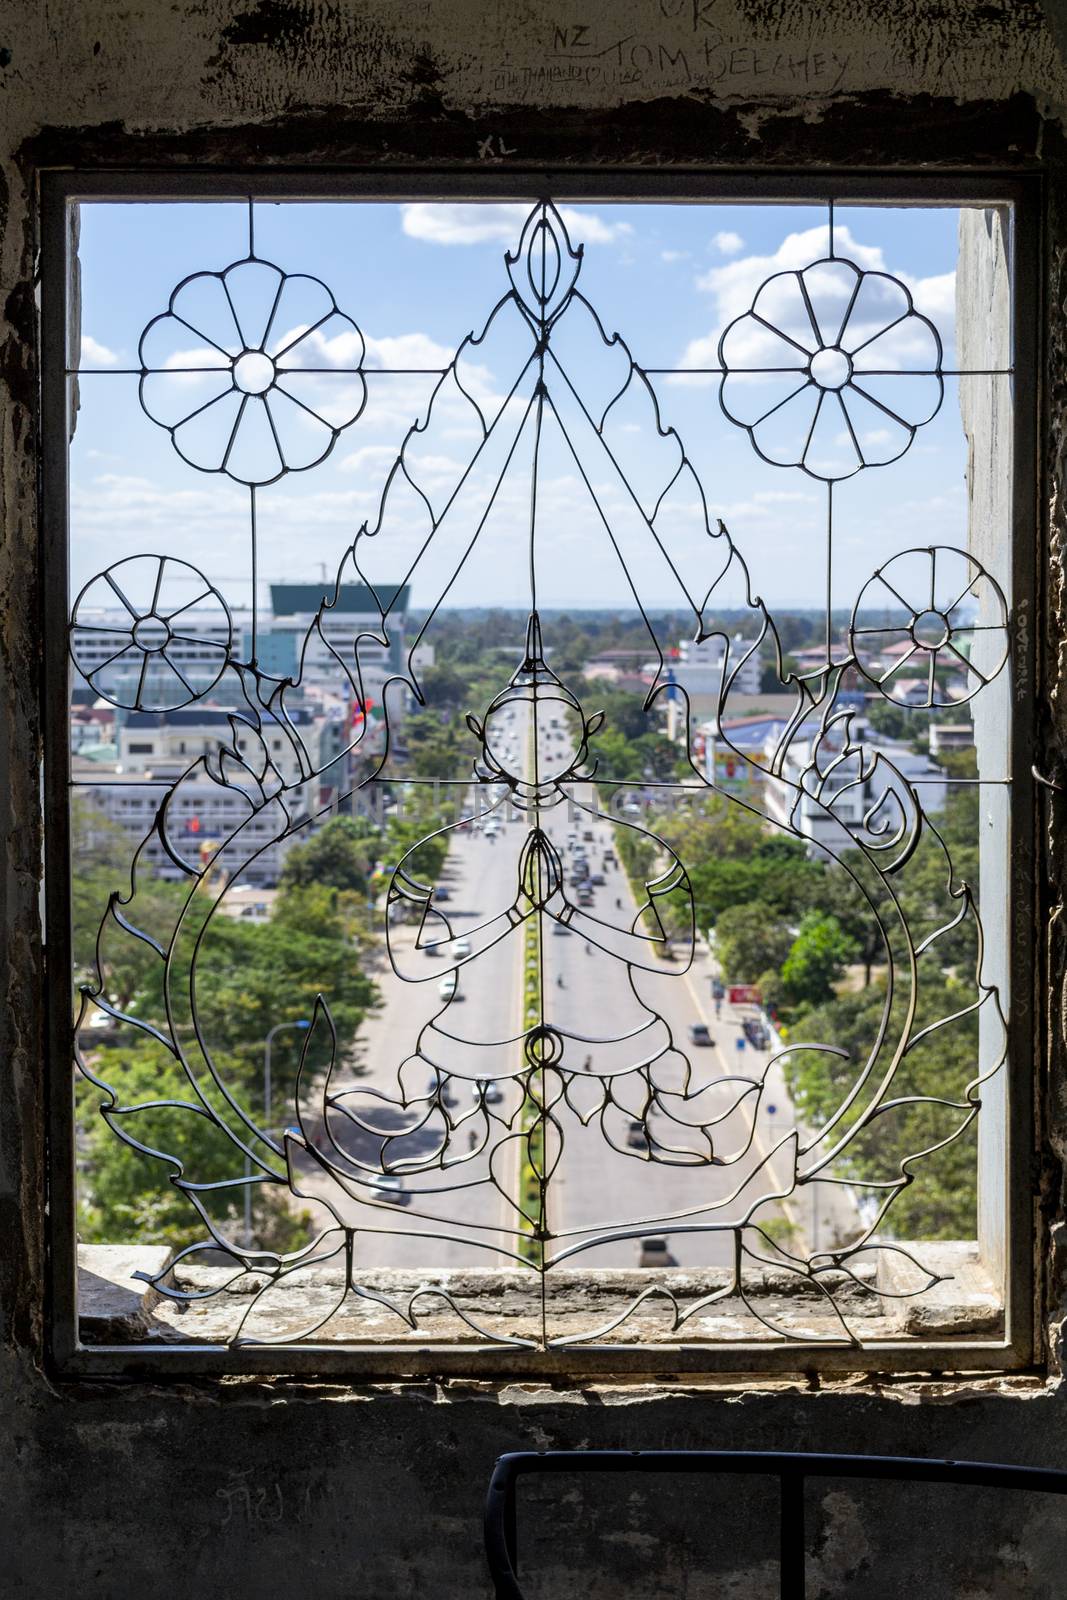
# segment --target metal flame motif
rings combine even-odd
[[[582,259],[553,204],[535,204],[505,267],[510,287],[440,375],[424,415],[412,424],[387,480],[376,520],[359,528],[304,643],[326,642],[357,704],[364,704],[362,652],[391,642],[395,596],[382,586],[394,497],[416,491],[426,524],[407,582],[444,550],[437,600],[394,679],[419,701],[414,654],[461,569],[477,558],[478,538],[519,456],[530,463],[531,509],[515,550],[530,570],[530,606],[524,646],[486,705],[471,707],[467,810],[445,833],[490,816],[511,817],[496,848],[513,858],[509,897],[461,929],[413,849],[392,866],[385,903],[385,940],[392,972],[416,990],[440,981],[443,1002],[413,1032],[390,1094],[352,1080],[338,1054],[329,992],[322,992],[308,1024],[294,1103],[279,1134],[236,1097],[195,1004],[210,919],[263,843],[305,836],[316,822],[300,800],[317,764],[287,706],[301,679],[274,678],[227,645],[222,671],[238,710],[216,757],[201,758],[165,793],[152,831],[188,887],[181,920],[165,942],[139,927],[140,862],[106,911],[105,928],[148,943],[158,954],[166,1023],[120,1011],[97,978],[83,989],[82,1023],[92,1008],[164,1045],[190,1084],[175,1112],[208,1122],[232,1143],[234,1212],[248,1183],[312,1200],[326,1221],[308,1247],[288,1256],[252,1248],[218,1219],[217,1192],[175,1156],[143,1145],[136,1129],[148,1106],[123,1103],[80,1037],[80,1069],[101,1093],[101,1113],[118,1136],[160,1162],[205,1223],[202,1251],[221,1252],[250,1288],[231,1334],[234,1342],[272,1340],[279,1295],[295,1276],[335,1268],[337,1288],[302,1338],[332,1326],[350,1338],[352,1307],[371,1304],[403,1331],[422,1329],[427,1315],[457,1318],[467,1339],[536,1348],[604,1339],[659,1304],[668,1333],[725,1302],[748,1310],[763,1337],[855,1343],[849,1303],[870,1288],[869,1266],[881,1251],[909,1255],[923,1288],[935,1280],[910,1250],[878,1241],[879,1224],[932,1149],[961,1136],[977,1115],[986,1068],[952,1101],[896,1094],[893,1078],[918,1039],[1001,1006],[983,974],[977,907],[907,777],[868,749],[836,697],[848,666],[870,675],[868,640],[856,609],[849,658],[801,675],[786,672],[775,627],[724,524],[710,515],[704,490],[676,432],[662,423],[653,383],[618,334],[609,335],[579,288]],[[603,719],[550,664],[537,592],[538,473],[543,433],[552,424],[624,573],[631,573],[634,537],[652,554],[701,640],[726,578],[742,578],[753,634],[770,653],[795,710],[766,769],[794,795],[793,820],[783,825],[753,801],[746,809],[786,837],[804,837],[802,801],[831,824],[852,786],[871,795],[863,825],[823,847],[877,927],[890,981],[880,1027],[859,1060],[845,1101],[816,1133],[784,1132],[767,1153],[754,1136],[771,1069],[796,1048],[844,1052],[831,1040],[790,1046],[745,1071],[710,1078],[668,1020],[661,989],[687,982],[696,932],[689,869],[668,845],[631,817],[611,817],[610,826],[654,845],[656,869],[636,890],[636,914],[613,915],[581,905],[568,883],[557,821],[564,811],[595,819],[594,786],[621,789],[632,775],[606,771],[596,752]],[[722,337],[723,405],[763,455],[820,474],[814,451],[822,412],[837,408],[854,439],[853,399],[885,409],[860,380],[877,355],[880,335],[850,342],[875,276],[833,258],[783,277],[809,328],[802,338],[764,313],[767,298],[783,312],[775,279]],[[291,457],[274,406],[293,387],[283,362],[341,316],[323,285],[319,320],[294,335],[282,313],[290,277],[250,259],[189,281],[172,296],[165,333],[201,337],[214,352],[199,420],[216,419],[196,447],[182,447],[191,420],[157,408],[153,382],[176,370],[152,353],[159,322],[142,339],[144,404],[192,466],[237,477],[241,427],[255,409],[277,442],[268,471],[244,474],[253,487],[315,462]],[[765,1218],[780,1197],[842,1182],[834,1163],[877,1119],[926,1102],[945,1116],[944,1136],[869,1187],[877,1203],[849,1237],[810,1254],[776,1244]],[[695,1296],[661,1272],[609,1318],[592,1311],[580,1331],[554,1332],[551,1294],[555,1275],[609,1243],[648,1236],[722,1235],[730,1265],[726,1285]],[[460,1239],[486,1261],[539,1285],[539,1315],[524,1325],[429,1276],[416,1291],[394,1294],[362,1266],[361,1241],[383,1233],[417,1240]],[[618,973],[610,1015],[585,1014],[540,981],[523,1023],[494,1033],[465,1020],[464,995],[560,931],[583,943],[587,961]],[[956,603],[981,588],[1004,629],[1003,595],[966,552],[928,551],[930,606],[887,563],[872,577],[909,609],[907,636],[925,662],[933,705],[939,652],[957,650]],[[760,440],[770,414],[742,413],[734,399],[732,351],[746,332],[778,341],[791,399],[804,398],[800,444],[776,456]],[[607,1195],[596,1226],[559,1230],[554,1197],[577,1139],[600,1137],[631,1171],[625,1196]],[[978,952],[965,1012],[931,1020],[919,1007],[924,955],[964,920],[974,926]],[[253,811],[203,858],[188,859],[175,822],[184,785],[194,778],[251,801]],[[478,439],[470,460],[446,497],[419,472],[418,443],[443,404],[464,405]],[[921,932],[909,928],[896,886],[920,844],[942,863],[945,921]],[[526,353],[503,400],[478,397],[469,361],[504,322],[523,333]],[[612,424],[624,404],[661,448],[662,473],[651,495],[631,486]],[[346,578],[356,577],[376,596],[377,625],[341,646],[323,630]],[[932,411],[941,400],[940,339],[901,285],[887,279],[895,309],[881,333],[917,332],[931,351]],[[696,574],[674,557],[664,514],[675,491],[698,510],[704,556]],[[163,606],[170,556],[158,559],[157,595],[147,613],[132,603],[129,649],[154,650],[179,615]],[[677,1169],[710,1175],[703,1197],[664,1212],[647,1185],[651,1175]],[[789,1279],[820,1327],[768,1312],[757,1284],[768,1268]],[[571,326],[604,354],[613,377],[599,388],[567,363],[562,334]],[[232,274],[260,268],[264,318],[243,329],[228,302]],[[807,290],[812,274],[841,274],[846,304],[835,328],[820,328]],[[221,338],[184,305],[188,285],[216,293],[235,327]],[[663,647],[635,584],[631,589],[659,668],[645,703],[649,712],[669,685]],[[360,787],[369,792],[389,776],[394,738],[386,703],[384,748],[367,753]],[[805,771],[790,778],[786,761],[795,729],[814,718],[820,729]],[[354,354],[348,421],[364,406],[361,337],[348,323]],[[258,394],[242,388],[236,369],[249,352],[270,360]],[[131,705],[188,703],[213,685],[187,683],[185,698],[145,697],[146,668]],[[719,713],[728,713],[740,664],[727,640]],[[682,788],[698,796],[715,788],[691,752]],[[600,492],[607,478],[633,514],[622,530]],[[954,598],[933,582],[955,560],[961,589]],[[529,731],[524,753],[500,737],[504,725]],[[847,375],[822,371],[821,351],[842,354]],[[906,449],[921,419],[895,412]],[[313,459],[322,460],[345,422],[333,421]],[[267,723],[285,741],[286,769],[264,732]],[[97,579],[123,597],[119,567]],[[160,1294],[195,1299],[160,1274]],[[752,1180],[774,1160],[772,1193]],[[81,635],[80,599],[71,625],[75,660]],[[754,761],[723,738],[740,770]],[[869,463],[858,446],[843,477]],[[352,751],[367,738],[365,720],[351,731]],[[546,745],[538,731],[554,718],[558,731]]]

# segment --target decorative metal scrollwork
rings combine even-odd
[[[950,706],[971,698],[1001,670],[1008,656],[1007,605],[1002,590],[989,573],[969,553],[950,546],[933,546],[900,552],[873,573],[856,601],[849,636],[857,667],[889,700],[929,708]],[[946,696],[938,687],[937,670],[946,665],[964,671],[969,687],[965,695]],[[860,625],[860,613],[881,605],[904,608],[906,619],[881,626]],[[977,636],[986,636],[981,669],[970,655]],[[910,690],[900,688],[918,673],[921,683],[920,700],[910,699]],[[895,654],[887,666],[884,658],[889,649]]]
[[[358,790],[404,785],[386,692],[383,742],[369,746],[362,652],[392,644],[396,598],[388,566],[397,504],[424,520],[404,584],[435,572],[425,624],[385,686],[423,699],[414,654],[476,547],[515,461],[530,464],[530,504],[513,546],[530,579],[525,641],[484,703],[467,713],[467,771],[455,784],[458,814],[431,835],[456,850],[474,825],[494,828],[499,872],[464,923],[423,862],[425,835],[388,866],[380,901],[391,974],[410,986],[408,1038],[389,1080],[352,1077],[326,991],[314,1002],[285,1128],[270,1127],[234,1090],[196,998],[213,920],[259,851],[306,837],[318,822],[304,796],[324,765],[289,709],[302,680],[272,678],[219,642],[238,705],[216,757],[197,761],[163,798],[151,833],[188,888],[182,915],[165,938],[139,926],[140,873],[107,907],[106,930],[157,952],[163,1009],[154,1019],[117,1006],[99,976],[84,988],[79,1060],[116,1135],[165,1166],[205,1223],[205,1238],[155,1281],[162,1295],[190,1302],[217,1292],[179,1286],[201,1251],[234,1263],[227,1290],[248,1286],[234,1341],[278,1338],[274,1314],[293,1275],[326,1272],[331,1286],[303,1337],[331,1323],[356,1339],[365,1313],[414,1330],[439,1317],[490,1343],[541,1346],[594,1341],[660,1311],[666,1333],[745,1306],[765,1334],[798,1341],[856,1342],[853,1313],[880,1255],[908,1256],[923,1289],[937,1277],[878,1231],[894,1198],[920,1177],[923,1160],[971,1126],[997,1053],[954,1095],[896,1092],[901,1065],[919,1043],[980,1014],[1004,1020],[984,971],[977,905],[904,771],[870,744],[838,693],[854,667],[890,698],[912,662],[921,663],[926,706],[941,705],[939,666],[949,657],[983,686],[1006,659],[973,661],[965,641],[981,630],[1003,645],[1005,596],[973,557],[940,545],[903,554],[877,568],[855,603],[846,659],[804,675],[787,672],[774,624],[725,525],[709,514],[705,492],[677,432],[663,423],[652,381],[618,334],[608,335],[578,285],[583,263],[556,208],[535,204],[505,265],[509,286],[479,333],[464,340],[399,447],[374,520],[359,527],[303,644],[326,643],[359,708],[346,748],[362,754]],[[644,709],[651,717],[672,687],[663,645],[632,575],[634,553],[649,555],[698,643],[713,635],[719,591],[738,583],[750,632],[771,654],[791,708],[778,747],[761,762],[731,742],[727,717],[740,665],[726,636],[715,721],[733,766],[753,782],[741,808],[776,841],[814,843],[869,922],[890,979],[877,1025],[858,1047],[804,1039],[738,1071],[708,1072],[678,1019],[697,940],[692,871],[639,805],[604,815],[595,798],[635,783],[599,755],[605,720],[548,652],[538,591],[541,443],[550,428],[632,593],[654,663]],[[141,339],[143,405],[190,464],[256,485],[320,461],[365,403],[362,338],[318,279],[292,277],[249,253],[247,261],[186,279]],[[770,279],[721,338],[722,405],[763,458],[832,481],[900,456],[942,402],[941,341],[903,283],[832,256]],[[169,655],[192,606],[226,607],[217,591],[187,564],[156,555],[121,562],[85,587],[74,608],[71,651],[91,684],[87,615],[110,595],[130,614],[111,660],[129,656],[137,688],[119,704],[167,709],[207,693]],[[125,1103],[92,1050],[86,1020],[91,1008],[165,1049],[190,1083],[174,1114],[201,1119],[233,1147],[232,1181],[205,1183],[182,1158],[139,1141],[138,1121],[159,1105]],[[554,1331],[549,1287],[562,1269],[652,1234],[708,1242],[721,1251],[721,1283],[704,1294],[661,1272],[616,1308]],[[867,1184],[867,1205],[844,1235],[808,1249],[776,1242],[769,1220],[780,1201],[845,1185],[839,1163],[852,1144],[918,1107],[939,1119],[937,1136]],[[442,1240],[538,1284],[536,1311],[524,1321],[434,1279],[394,1294],[364,1263],[368,1242],[385,1236],[428,1247]],[[849,1061],[851,1083],[817,1128],[783,1130],[765,1149],[756,1129],[780,1066],[801,1049]],[[289,451],[282,416],[313,413],[292,387],[327,334],[351,341],[343,414],[302,457]],[[312,1203],[322,1224],[307,1247],[289,1255],[252,1248],[236,1219],[250,1184]],[[610,901],[577,892],[566,863],[566,819],[637,864]],[[425,475],[418,448],[444,405],[467,405],[477,445],[445,492]],[[246,808],[224,837],[191,861],[179,835],[184,787],[196,780]],[[944,1016],[924,1005],[922,979],[942,940],[970,937],[955,961],[968,1001]],[[468,369],[503,324],[521,348],[503,398],[476,400]],[[580,1222],[560,1223],[556,1196],[598,1149],[609,1152],[624,1190],[594,1187]],[[654,482],[637,493],[613,427],[624,403],[657,448]],[[322,626],[353,576],[373,599],[373,625],[343,644]],[[921,856],[945,901],[928,927],[909,926],[901,875]],[[679,793],[734,803],[731,788],[695,756],[683,707]],[[769,1309],[759,1287],[770,1272],[815,1311],[816,1327]],[[568,367],[563,336],[571,326],[607,361],[608,380]],[[684,501],[699,536],[699,560],[675,549],[667,517],[674,498]],[[556,935],[583,950],[575,992],[552,976]],[[193,407],[164,410],[157,381],[204,383]],[[863,443],[866,410],[896,431],[882,456]],[[519,971],[522,1015],[469,1001],[503,996]],[[786,815],[772,812],[756,785],[772,777],[787,797]],[[846,436],[845,456],[827,464],[820,441],[828,427]],[[885,397],[904,376],[930,380],[895,407]],[[306,316],[288,303],[294,283],[313,290]],[[261,442],[245,453],[240,429],[255,416]],[[767,442],[773,418],[793,442]],[[212,444],[188,444],[195,421]]]
[[[172,556],[143,555],[123,559],[89,581],[78,596],[72,611],[70,642],[71,656],[89,685],[113,704],[135,710],[172,711],[188,705],[212,691],[227,665],[233,640],[232,623],[224,598],[199,569]],[[98,675],[109,669],[128,669],[130,692],[104,690],[97,682]],[[86,620],[117,601],[130,618],[127,626]],[[214,636],[186,632],[200,616],[222,624]],[[199,658],[191,662],[181,659],[180,646],[193,645]],[[217,660],[205,661],[204,652]]]
[[[935,326],[915,308],[909,287],[884,272],[866,271],[836,255],[797,270],[775,274],[760,287],[749,310],[729,324],[720,337],[721,403],[726,416],[746,430],[757,453],[772,465],[798,467],[817,479],[840,482],[869,466],[890,464],[908,451],[919,428],[934,418],[943,401],[942,344]]]
[[[365,345],[357,325],[339,309],[328,286],[315,276],[289,273],[252,255],[218,272],[193,273],[173,290],[166,310],[149,323],[140,337],[140,398],[146,414],[167,431],[179,456],[200,471],[223,473],[241,483],[262,486],[317,465],[328,456],[339,434],[359,417],[367,398],[362,370]],[[327,341],[344,348],[343,363],[327,360]]]

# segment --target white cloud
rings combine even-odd
[[[806,491],[796,490],[763,490],[755,492],[752,498],[755,503],[762,504],[801,503],[822,503],[818,495]]]
[[[718,340],[716,335],[711,334],[689,341],[677,364],[683,368],[715,368],[719,367]],[[707,387],[718,381],[715,375],[709,372],[673,373],[666,378],[667,384],[683,387]]]
[[[524,204],[428,203],[410,203],[402,206],[402,227],[406,236],[428,243],[447,246],[500,242],[515,247],[531,207]],[[609,243],[633,233],[629,223],[608,223],[596,213],[561,207],[560,215],[574,243],[579,240],[599,244]]]
[[[103,366],[114,366],[120,357],[108,347],[87,334],[82,334],[81,339],[81,362]]]
[[[339,471],[346,473],[356,473],[373,475],[386,472],[397,458],[397,448],[387,445],[368,445],[340,458],[337,463]]]
[[[443,369],[451,362],[454,351],[440,344],[423,332],[415,332],[379,338],[366,336],[367,351],[366,366],[390,369],[405,368],[426,368]]]
[[[918,310],[935,321],[941,318],[954,319],[956,286],[954,271],[943,274],[917,279],[901,273],[901,278],[911,290]]]
[[[721,230],[714,235],[713,243],[722,255],[735,255],[744,248],[744,239],[736,232],[729,230]]]
[[[660,252],[660,258],[664,263],[671,264],[690,258],[690,252],[686,251],[670,249],[665,249]]]
[[[800,492],[793,494],[787,492],[759,491],[745,499],[715,508],[715,514],[721,516],[728,527],[739,524],[758,523],[765,528],[782,526],[782,515],[775,507],[784,504],[797,505],[800,509],[790,512],[787,525],[793,532],[818,526],[824,513],[818,502],[818,497]],[[818,506],[817,510],[802,509],[811,504]]]
[[[864,244],[841,222],[834,229],[835,253],[869,274],[886,274],[866,278],[853,305],[854,277],[845,268],[828,265],[806,274],[804,282],[825,335],[839,327],[842,317],[849,314],[847,348],[856,349],[895,323],[877,347],[877,366],[887,369],[932,364],[935,354],[929,334],[917,320],[900,321],[907,308],[906,296],[888,280],[895,276],[912,294],[916,308],[936,323],[946,345],[950,341],[955,308],[955,274],[947,273],[918,278],[892,269],[881,246]],[[812,331],[794,274],[826,258],[829,247],[828,225],[822,224],[787,235],[773,253],[747,255],[707,270],[696,279],[696,287],[714,297],[715,328],[727,328],[751,309],[758,295],[760,314],[798,344],[812,349]],[[792,356],[779,339],[758,325],[744,323],[728,335],[727,356],[731,367],[805,364],[802,350]],[[717,337],[710,335],[691,340],[679,361],[680,367],[717,365]],[[670,381],[695,384],[709,379],[683,378]]]
[[[803,268],[826,256],[828,247],[828,226],[824,224],[787,235],[773,255],[750,255],[722,266],[711,268],[697,279],[697,288],[714,295],[717,309],[724,323],[740,315],[749,309],[762,283],[775,274]],[[885,270],[882,250],[878,247],[865,246],[853,239],[848,228],[840,224],[835,227],[835,244],[838,252],[868,270]]]

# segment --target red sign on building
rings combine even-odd
[[[728,996],[730,1003],[734,1005],[749,1004],[759,1005],[762,1001],[759,987],[751,985],[736,985],[729,987]]]

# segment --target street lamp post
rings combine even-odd
[[[270,1135],[272,1105],[272,1048],[275,1035],[286,1028],[305,1032],[312,1026],[305,1020],[277,1023],[268,1032],[265,1039],[263,1086],[264,1132]],[[252,1248],[252,1199],[251,1182],[245,1184],[244,1191],[243,1224],[245,1249]],[[247,1154],[244,1161],[245,1177],[251,1178],[251,1163]]]

